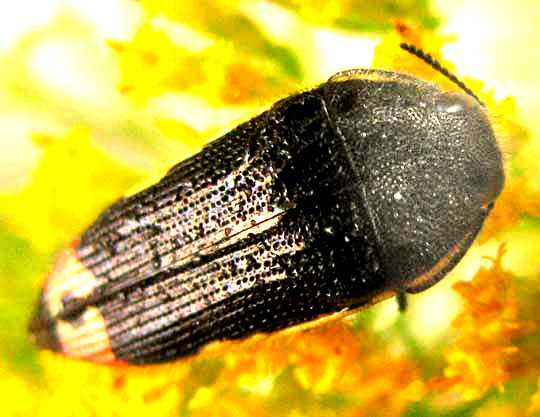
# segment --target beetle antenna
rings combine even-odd
[[[467,94],[475,99],[481,106],[485,107],[485,104],[460,80],[439,62],[435,59],[428,52],[427,54],[422,50],[412,45],[405,43],[401,43],[400,46],[402,49],[416,56],[449,79],[451,81],[458,86]]]

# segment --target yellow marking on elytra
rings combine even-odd
[[[96,280],[94,275],[79,261],[76,251],[76,241],[73,244],[61,251],[54,266],[49,274],[44,287],[44,297],[45,303],[49,310],[50,314],[54,317],[62,310],[63,306],[62,299],[66,296],[71,296],[77,298],[83,298],[91,294],[95,286]]]
[[[80,319],[82,323],[76,324],[61,320],[57,324],[57,335],[62,348],[63,353],[68,356],[98,362],[115,362],[116,358],[113,352],[104,318],[100,312],[96,307],[87,307]]]

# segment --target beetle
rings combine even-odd
[[[424,291],[445,276],[460,261],[480,230],[504,184],[503,158],[484,106],[465,85],[423,51],[403,43],[402,48],[418,56],[461,86],[461,91],[445,91],[431,83],[404,73],[375,69],[359,69],[338,73],[316,88],[280,100],[270,108],[205,146],[201,152],[172,167],[159,182],[110,206],[71,246],[62,251],[46,280],[29,330],[39,345],[77,358],[106,363],[153,364],[193,355],[212,341],[235,340],[257,333],[272,332],[338,312],[370,305],[388,296]]]

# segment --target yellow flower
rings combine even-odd
[[[302,388],[309,390],[318,396],[333,392],[347,392],[353,405],[357,403],[358,407],[351,407],[350,416],[390,415],[398,415],[409,402],[414,399],[410,391],[410,384],[419,379],[419,372],[416,365],[404,355],[394,355],[386,349],[377,346],[374,338],[367,333],[354,332],[350,326],[340,320],[310,330],[296,339],[290,350],[290,362],[294,365],[293,374]]]
[[[122,77],[119,88],[121,92],[128,94],[137,103],[142,104],[151,97],[166,92],[170,89],[181,90],[200,82],[202,76],[200,72],[201,58],[174,44],[164,31],[156,29],[148,22],[140,26],[133,40],[129,43],[113,42],[108,42],[118,54]]]
[[[183,396],[181,387],[189,370],[189,365],[185,363],[181,364],[149,367],[108,367],[65,358],[45,352],[41,356],[48,389],[36,393],[39,404],[39,416],[47,416],[54,415],[59,417],[78,416],[122,416],[127,415],[135,417],[152,415],[156,417],[175,416]]]
[[[15,375],[8,369],[2,365],[0,368],[0,390],[2,397],[2,415],[7,416],[26,416],[35,415],[39,409],[39,403],[36,388],[31,386],[22,378]]]
[[[372,63],[372,68],[384,68],[406,73],[410,74],[423,79],[430,80],[446,88],[454,90],[460,89],[439,72],[408,52],[399,49],[399,44],[403,42],[413,45],[429,53],[449,70],[452,71],[455,66],[451,63],[444,60],[440,54],[441,49],[445,44],[450,42],[456,38],[452,35],[442,35],[430,32],[424,32],[420,28],[406,24],[400,21],[395,21],[396,31],[385,37],[382,42],[375,47],[374,59]],[[472,81],[475,85],[470,87],[476,90],[475,86],[480,83]]]
[[[299,8],[299,15],[305,20],[315,24],[330,24],[340,17],[344,15],[348,7],[347,1],[333,1],[315,0],[307,1],[293,0],[290,2]]]
[[[540,376],[537,383],[538,387],[538,388],[534,395],[531,397],[530,404],[527,411],[527,415],[530,415],[536,413],[540,413]]]
[[[471,400],[479,398],[494,385],[502,392],[504,383],[512,377],[514,371],[520,369],[516,355],[518,348],[512,343],[516,337],[532,329],[532,324],[518,319],[518,310],[512,282],[513,276],[502,269],[501,260],[505,250],[503,245],[501,245],[496,259],[492,259],[492,268],[481,267],[471,282],[457,282],[453,287],[463,298],[463,310],[452,322],[458,333],[454,346],[446,349],[445,354],[448,364],[445,373],[446,378],[451,381],[464,400]]]
[[[523,416],[523,414],[518,411],[516,407],[511,404],[505,404],[500,401],[490,401],[486,404],[481,406],[473,415],[473,417],[491,417],[495,416],[514,417]]]
[[[89,131],[83,127],[76,127],[63,138],[54,138],[43,135],[35,135],[34,141],[44,149],[44,154],[28,186],[17,195],[4,199],[9,213],[7,220],[8,226],[21,235],[27,237],[38,249],[47,250],[58,244],[73,238],[107,205],[117,198],[127,187],[135,182],[138,176],[135,172],[111,160],[89,140]]]
[[[310,389],[317,394],[326,393],[336,388],[344,381],[343,377],[349,366],[358,360],[360,345],[358,336],[353,333],[350,328],[343,323],[338,322],[330,326],[326,325],[312,329],[299,337],[290,355],[290,362],[295,365],[294,374],[298,382],[305,389]]]
[[[237,51],[230,42],[215,41],[212,46],[207,47],[200,52],[191,52],[174,42],[164,30],[156,28],[150,23],[144,23],[138,30],[133,40],[127,43],[108,42],[119,56],[122,78],[119,88],[122,93],[129,95],[136,104],[143,104],[149,99],[164,93],[177,92],[188,92],[204,98],[210,103],[217,105],[242,105],[264,97],[272,97],[276,96],[275,69],[269,61],[254,58]],[[279,84],[282,89],[290,85],[285,77]]]
[[[212,19],[212,15],[219,16],[233,13],[237,10],[240,0],[225,1],[205,0],[204,1],[196,0],[184,0],[181,2],[174,0],[141,0],[141,4],[150,15],[164,14],[175,21],[186,22],[197,26]]]

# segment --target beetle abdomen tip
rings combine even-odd
[[[97,362],[110,363],[116,362],[120,363],[113,352],[105,320],[98,307],[84,301],[90,299],[96,284],[95,276],[84,265],[79,259],[76,249],[76,242],[65,249],[59,254],[58,259],[47,278],[35,312],[29,324],[29,330],[31,339],[40,346],[69,356]],[[72,300],[77,300],[80,307],[76,309],[72,308]]]
[[[41,292],[36,309],[28,325],[28,330],[31,341],[44,348],[55,351],[63,351],[57,336],[53,318],[51,317],[47,307],[44,302],[43,292]]]

